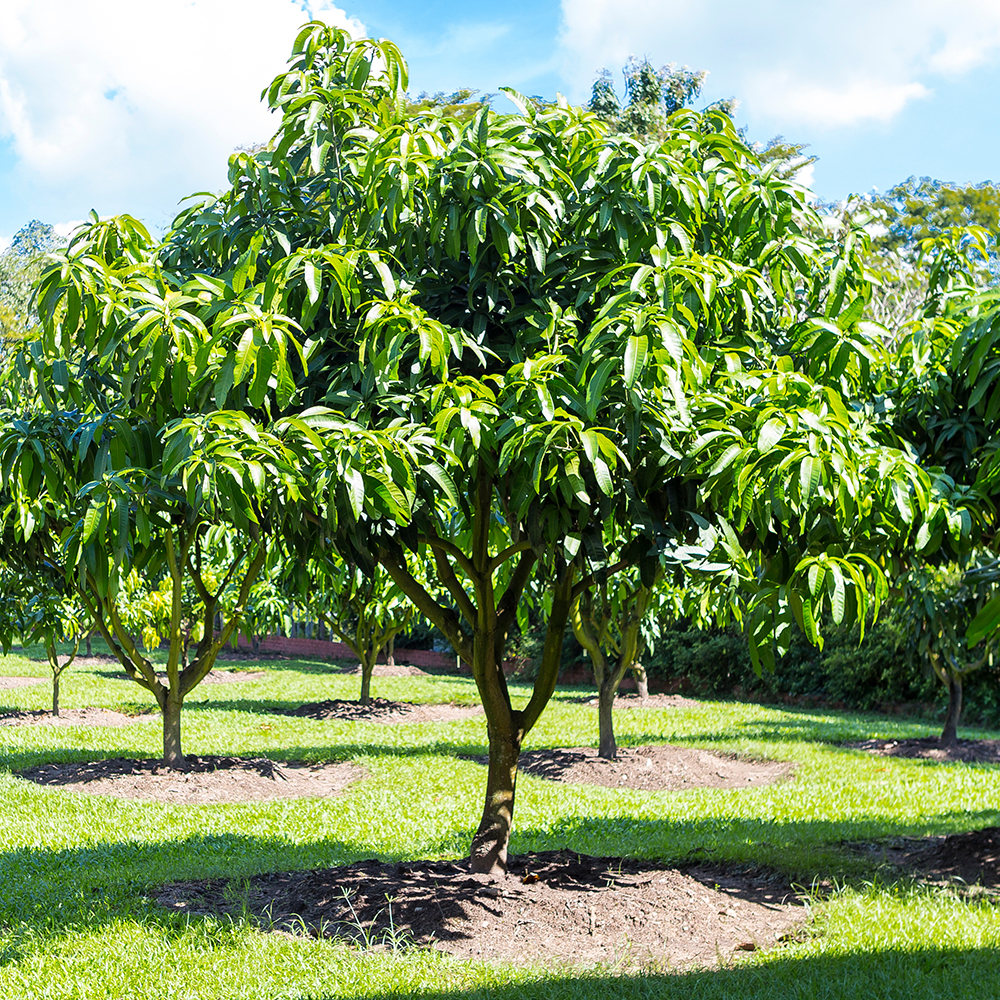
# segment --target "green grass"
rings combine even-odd
[[[961,831],[1000,823],[1000,768],[874,758],[837,747],[844,739],[932,735],[926,723],[825,710],[789,710],[723,701],[670,711],[633,709],[616,714],[620,744],[668,742],[796,762],[795,780],[763,788],[652,793],[557,784],[520,777],[513,852],[571,847],[582,852],[680,861],[692,857],[778,867],[806,887],[817,880],[840,887],[815,902],[807,939],[712,972],[618,976],[608,971],[525,971],[461,963],[422,951],[360,952],[327,942],[260,932],[249,922],[177,916],[151,903],[151,890],[172,879],[247,876],[263,871],[331,865],[366,858],[459,857],[467,847],[480,812],[485,768],[462,757],[486,750],[482,717],[446,723],[393,726],[301,720],[268,711],[309,701],[357,697],[358,679],[309,660],[260,663],[266,676],[251,683],[200,686],[187,701],[183,740],[187,753],[265,754],[276,759],[354,759],[371,774],[343,797],[215,806],[169,806],[39,788],[9,774],[33,763],[160,754],[160,727],[146,722],[122,728],[0,727],[0,998],[154,998],[331,1000],[335,997],[516,998],[578,997],[851,998],[997,997],[1000,910],[987,899],[888,881],[840,842]],[[67,671],[62,684],[63,707],[102,706],[133,711],[151,707],[151,698],[108,667]],[[559,691],[525,747],[588,745],[597,741],[596,710],[575,701],[581,691]],[[378,677],[372,693],[397,700],[475,702],[472,682],[456,677]],[[33,653],[0,658],[0,675],[39,676],[42,685],[0,691],[0,711],[48,707],[48,665]]]

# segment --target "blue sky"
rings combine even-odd
[[[399,43],[410,64],[412,92],[512,86],[527,93],[585,101],[597,68],[619,69],[630,54],[710,70],[704,100],[734,96],[742,102],[737,118],[759,142],[777,134],[806,143],[819,158],[810,178],[819,196],[830,201],[917,175],[961,182],[1000,179],[997,95],[1000,91],[1000,0],[754,0],[513,0],[501,6],[436,0],[361,0],[338,7],[328,0],[0,0],[0,244],[33,217],[65,227],[94,208],[102,215],[128,211],[159,228],[167,222],[184,194],[223,187],[227,156],[236,146],[267,138],[275,124],[257,100],[260,91],[283,65],[297,26],[311,15]]]

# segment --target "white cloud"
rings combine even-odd
[[[1000,56],[1000,0],[842,0],[837,4],[803,4],[798,0],[699,0],[562,0],[563,26],[561,41],[564,73],[577,100],[585,97],[598,66],[620,67],[629,54],[647,55],[655,62],[677,61],[714,71],[710,83],[744,99],[748,114],[782,123],[841,128],[867,121],[888,122],[914,101],[928,96],[938,78],[965,73]]]
[[[228,155],[236,145],[268,138],[277,124],[258,99],[261,91],[284,66],[298,27],[312,16],[363,33],[364,28],[326,0],[304,4],[280,0],[4,0],[0,4],[0,139],[6,139],[18,162],[19,181],[30,188],[49,188],[49,203],[66,206],[55,215],[81,214],[93,206],[100,211],[172,211],[178,198],[193,190],[223,186]],[[53,196],[60,189],[74,198]]]
[[[78,219],[65,222],[57,223],[53,225],[53,230],[57,236],[64,240],[68,240],[79,226],[84,225],[84,220]]]
[[[12,241],[13,237],[9,236],[0,235],[0,253],[6,250],[10,245]]]
[[[910,101],[928,96],[930,92],[921,83],[892,84],[876,79],[864,78],[845,81],[839,85],[825,86],[807,83],[787,73],[762,73],[749,80],[746,95],[747,102],[767,109],[770,114],[793,123],[819,122],[828,127],[847,126],[866,120],[886,122],[896,116]]]

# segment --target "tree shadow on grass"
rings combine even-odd
[[[925,1000],[995,1000],[997,993],[996,950],[990,947],[966,948],[897,947],[884,950],[798,956],[795,945],[764,961],[737,962],[730,967],[686,972],[648,972],[618,975],[611,971],[576,972],[561,969],[526,980],[495,974],[483,977],[487,983],[480,987],[447,989],[426,987],[426,969],[415,970],[422,984],[411,989],[401,986],[382,992],[365,992],[366,1000],[578,1000],[585,997],[612,1000],[651,1000],[663,997],[672,1000]],[[296,1000],[334,1000],[343,994],[312,991]],[[442,969],[442,978],[468,981],[470,977],[461,970]]]
[[[810,717],[807,713],[805,717],[783,719],[779,721],[763,720],[733,721],[724,728],[674,733],[665,736],[662,730],[652,733],[639,732],[626,724],[622,729],[629,742],[634,743],[648,738],[651,742],[691,743],[715,742],[726,744],[738,739],[777,743],[790,741],[836,745],[846,740],[868,738],[875,730],[884,729],[887,719],[874,715],[870,720],[851,717],[830,720],[828,714],[824,717]],[[910,722],[902,723],[892,722],[898,733],[915,736],[938,735],[939,728],[933,723]],[[633,718],[638,709],[629,709],[629,719]]]

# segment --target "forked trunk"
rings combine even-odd
[[[640,662],[636,661],[632,666],[633,675],[636,681],[638,693],[641,700],[646,701],[649,696],[647,671]]]
[[[374,664],[374,660],[370,662],[366,661],[361,661],[361,681],[360,704],[364,706],[370,705],[371,701],[370,690],[371,680]]]
[[[942,746],[952,746],[958,741],[957,730],[961,715],[963,694],[961,677],[957,676],[949,670],[947,677],[948,697],[948,705],[946,717],[940,742]]]
[[[185,761],[181,746],[181,720],[182,698],[169,691],[161,708],[163,719],[163,755],[164,763],[171,767],[182,767]]]
[[[613,705],[615,700],[617,686],[614,682],[614,675],[609,673],[605,678],[599,689],[598,709],[599,719],[599,755],[602,759],[615,760],[617,753],[617,747],[613,725]]]
[[[522,736],[516,733],[496,733],[491,727],[489,738],[489,763],[485,804],[482,818],[472,842],[470,858],[472,871],[483,873],[506,871],[508,847],[512,824],[517,773]]]

